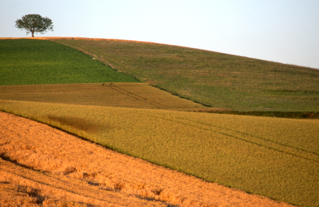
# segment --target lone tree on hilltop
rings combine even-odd
[[[16,25],[15,26],[20,29],[22,30],[24,29],[27,31],[26,34],[32,33],[32,37],[34,37],[34,33],[38,33],[39,32],[43,34],[48,30],[54,31],[53,30],[53,23],[51,19],[46,17],[44,19],[41,15],[37,14],[29,14],[22,17],[22,18],[15,21]]]

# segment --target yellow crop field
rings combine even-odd
[[[319,178],[319,121],[246,116],[213,114],[153,109],[145,109],[98,106],[20,101],[0,100],[0,110],[6,111],[46,123],[98,143],[109,148],[161,165],[190,174],[208,181],[214,182],[296,205],[307,206],[318,206]]]

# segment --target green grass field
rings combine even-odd
[[[319,70],[309,68],[283,64],[255,59],[207,51],[188,48],[157,44],[134,42],[80,39],[54,39],[53,41],[67,45],[78,49],[91,55],[95,54],[98,59],[110,65],[114,68],[136,77],[142,82],[146,82],[180,96],[185,97],[203,104],[217,108],[226,108],[237,111],[281,111],[319,112]]]
[[[138,82],[137,79],[123,73],[118,72],[98,61],[94,60],[89,56],[79,51],[66,46],[49,41],[42,40],[20,39],[15,40],[5,39],[0,39],[0,85],[19,85],[42,84],[71,83],[91,83],[114,82]]]
[[[318,194],[319,190],[319,119],[288,119],[189,112],[173,110],[223,110],[227,109],[260,113],[266,111],[283,113],[294,112],[319,112],[319,71],[311,69],[193,49],[156,44],[113,41],[65,40],[61,39],[56,41],[80,49],[88,55],[63,45],[48,41],[28,40],[0,40],[0,110],[26,117],[48,124],[98,143],[109,148],[196,176],[203,179],[300,206],[319,206]],[[169,94],[168,92],[215,107],[211,108]],[[122,73],[116,71],[102,63],[92,59],[93,54],[99,59]],[[167,91],[154,88],[145,83],[136,83],[138,80],[152,84]],[[134,83],[115,83],[117,82],[136,82]]]
[[[304,120],[261,117],[184,112],[150,109],[139,109],[115,107],[91,106],[15,101],[0,101],[0,110],[24,116],[52,125],[120,152],[147,160],[151,162],[194,175],[205,180],[236,188],[255,194],[261,195],[300,206],[318,206],[319,178],[319,142],[318,138],[319,130],[319,120]]]

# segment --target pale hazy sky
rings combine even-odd
[[[43,34],[38,33],[34,36],[86,37],[137,40],[178,45],[261,59],[316,68],[319,69],[319,0],[0,0],[0,37],[27,37],[26,32],[15,28],[15,21],[26,14],[37,14],[51,18],[54,24],[54,30]]]

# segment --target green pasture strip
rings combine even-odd
[[[86,83],[84,84],[64,84],[24,85],[4,86],[0,86],[0,99],[5,100],[10,100],[31,101],[36,102],[59,103],[86,105],[125,107],[138,108],[161,109],[184,110],[193,110],[210,109],[202,105],[192,102],[192,101],[175,96],[167,92],[156,88],[144,83]]]
[[[120,73],[100,62],[92,59],[92,57],[72,48],[50,41],[41,40],[19,39],[2,39],[0,42],[0,85],[19,85],[42,84],[78,83],[117,82],[138,82],[138,80],[124,73]]]
[[[187,112],[147,109],[138,109],[114,107],[91,106],[1,100],[0,105],[0,110],[12,113],[52,125],[120,152],[147,160],[151,162],[187,173],[203,179],[264,196],[297,205],[313,207],[319,205],[318,195],[319,189],[319,121],[246,116]]]
[[[77,40],[57,39],[53,41],[67,45],[80,50],[91,55],[95,54],[98,59],[118,70],[134,76],[143,82],[147,82],[172,93],[215,108],[226,108],[236,111],[272,111],[305,112],[319,112],[319,70],[310,68],[284,64],[237,56],[195,49],[158,44],[104,40]]]

